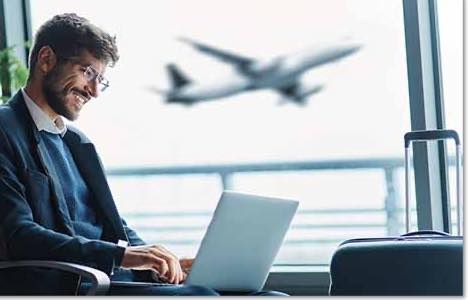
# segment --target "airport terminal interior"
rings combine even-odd
[[[79,128],[93,143],[105,171],[115,204],[122,218],[147,244],[161,244],[179,257],[195,258],[213,225],[223,191],[279,199],[292,199],[299,204],[279,241],[260,281],[264,289],[280,291],[294,296],[361,295],[463,295],[463,147],[464,143],[463,44],[463,0],[334,0],[254,1],[178,0],[142,1],[0,0],[0,70],[1,104],[5,105],[26,83],[29,57],[35,34],[43,23],[58,14],[77,13],[115,36],[120,58],[98,81],[106,85],[106,90],[86,104],[76,122],[65,120],[65,125]],[[258,212],[251,225],[254,229],[270,219],[266,209]],[[237,237],[235,231],[224,239],[248,244],[249,237]],[[236,272],[235,259],[223,257],[228,272]],[[230,210],[236,223],[248,212],[242,209]],[[0,279],[4,267],[17,262],[0,259]],[[245,274],[255,274],[245,264]],[[6,196],[0,185],[0,201]],[[0,184],[5,176],[0,166]],[[267,230],[260,234],[275,236]]]

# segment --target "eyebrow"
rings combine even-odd
[[[86,68],[90,67],[92,70],[98,74],[98,76],[103,77],[103,74],[96,69],[92,64],[81,64],[79,63],[80,66],[84,68]]]
[[[79,65],[84,68],[90,67],[95,70],[97,71],[93,66],[92,64],[76,63]]]

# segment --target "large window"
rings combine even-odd
[[[440,48],[441,62],[443,81],[443,90],[446,128],[455,129],[459,134],[463,143],[463,111],[464,105],[463,100],[463,0],[455,0],[453,1],[437,1],[439,30]],[[454,208],[456,204],[456,178],[454,166],[449,171],[450,180],[449,183],[451,204],[452,208],[452,223],[454,226],[457,221]],[[451,141],[447,147],[449,154],[454,155],[454,147]],[[452,232],[457,232],[454,228]]]
[[[111,187],[122,214],[147,242],[164,244],[181,256],[193,256],[223,188],[300,200],[300,208],[276,262],[280,264],[328,264],[332,252],[341,241],[352,237],[378,236],[401,233],[403,229],[401,210],[403,153],[403,134],[410,130],[408,93],[402,1],[398,0],[248,1],[131,1],[50,1],[31,0],[33,32],[54,14],[73,11],[116,34],[121,56],[118,66],[107,71],[112,86],[97,100],[89,103],[76,123],[94,142],[107,169],[128,168],[131,174],[127,176],[109,176]],[[201,83],[239,76],[232,68],[178,41],[178,37],[186,37],[250,57],[264,59],[310,47],[317,49],[326,44],[356,41],[363,45],[360,50],[337,62],[324,65],[306,72],[301,79],[305,86],[324,85],[324,90],[309,97],[306,105],[281,102],[280,96],[270,89],[242,93],[223,99],[186,106],[165,103],[164,98],[154,92],[154,88],[169,88],[164,67],[171,62],[176,64],[192,79]],[[142,176],[150,168],[156,168],[158,174]]]

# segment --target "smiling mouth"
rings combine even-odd
[[[81,109],[83,105],[87,103],[89,100],[90,99],[89,96],[85,95],[80,91],[74,89],[70,92],[74,95],[76,102],[78,110],[79,109]]]

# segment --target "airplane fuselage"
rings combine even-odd
[[[252,72],[251,78],[254,89],[278,87],[295,80],[305,72],[313,68],[336,61],[345,57],[356,51],[360,46],[349,46],[334,46],[325,48],[318,51],[313,49],[308,49],[288,56],[277,58],[277,66],[264,71]]]
[[[239,73],[231,77],[204,84],[192,83],[184,86],[176,90],[171,91],[168,95],[169,102],[184,102],[189,104],[195,102],[226,97],[248,90],[275,88],[281,88],[297,82],[299,77],[305,72],[313,68],[339,60],[357,51],[361,46],[354,44],[343,44],[341,45],[334,45],[326,47],[309,49],[285,56],[278,57],[271,60],[261,61],[255,61],[253,64],[236,69]]]

